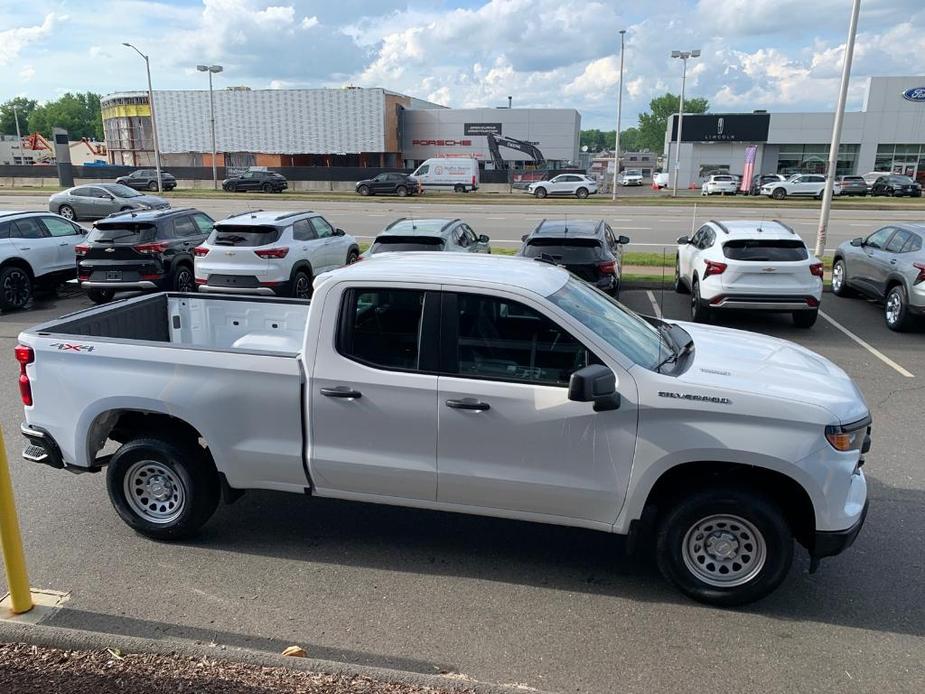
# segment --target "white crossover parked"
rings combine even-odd
[[[814,197],[820,200],[823,196],[826,180],[824,175],[816,174],[797,174],[784,181],[767,183],[760,188],[760,193],[777,200],[781,200],[790,197]]]
[[[702,185],[701,192],[702,196],[707,196],[716,194],[729,195],[736,195],[738,191],[739,183],[738,179],[734,176],[726,174],[710,175]]]
[[[311,296],[313,278],[319,274],[355,262],[359,256],[359,248],[355,239],[330,223],[320,215],[311,211],[295,212],[276,212],[254,211],[234,215],[216,223],[207,241],[195,249],[194,273],[199,291],[208,292],[276,295],[306,298]]]
[[[774,590],[788,574],[796,538],[816,562],[851,545],[868,510],[863,458],[869,447],[869,410],[858,388],[838,366],[795,343],[736,330],[640,317],[565,270],[548,262],[475,253],[385,253],[316,278],[313,301],[160,294],[130,299],[76,313],[21,333],[16,351],[25,413],[26,460],[79,472],[105,468],[110,499],[123,520],[140,533],[165,541],[191,535],[212,516],[220,499],[231,500],[250,488],[574,526],[630,536],[628,547],[652,547],[664,575],[690,597],[725,606],[753,601]],[[80,521],[98,512],[89,500]],[[104,446],[108,440],[120,444],[112,456]]]
[[[574,196],[581,199],[586,199],[589,195],[598,193],[598,186],[597,181],[585,175],[579,174],[561,174],[548,180],[539,181],[529,184],[526,191],[538,198],[545,198],[549,196]]]
[[[643,178],[642,171],[637,169],[629,169],[622,173],[619,181],[621,186],[641,186],[643,183]]]
[[[715,311],[733,309],[784,312],[791,312],[796,326],[807,328],[815,323],[822,294],[823,264],[811,254],[802,240],[791,228],[779,221],[756,221],[740,220],[723,222],[711,220],[690,237],[679,237],[674,284],[676,292],[691,292],[691,319],[696,322],[706,322]]]

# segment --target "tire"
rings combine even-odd
[[[680,274],[679,259],[676,258],[675,272],[674,279],[673,288],[676,293],[681,294],[687,294],[687,289],[682,280]]]
[[[86,292],[88,297],[94,304],[102,304],[107,303],[113,299],[115,292],[111,289],[90,289]]]
[[[127,442],[118,449],[110,461],[107,471],[107,487],[112,504],[123,521],[142,535],[159,540],[177,540],[191,536],[213,515],[221,496],[219,478],[212,463],[201,448],[194,442],[173,441],[155,437],[144,437]]]
[[[465,193],[466,191],[465,187],[463,185],[457,184],[454,187],[454,192],[457,193]]]
[[[848,283],[848,279],[846,266],[844,260],[839,258],[833,263],[832,278],[832,290],[835,295],[841,297],[851,296],[851,292]]]
[[[586,199],[589,194],[587,188],[581,187],[577,189],[575,194],[577,199]]]
[[[232,183],[227,186],[226,190],[233,193],[237,192],[237,188],[236,184]]]
[[[407,187],[403,186],[398,186],[396,189],[396,193],[398,196],[403,198],[408,196],[408,191]]]
[[[347,256],[345,265],[351,265],[358,261],[359,257],[359,254],[357,250],[353,249],[349,251]]]
[[[710,605],[730,607],[752,603],[768,595],[782,583],[790,568],[793,556],[793,538],[792,531],[778,505],[766,497],[747,488],[721,487],[691,494],[677,503],[659,523],[656,541],[656,557],[659,568],[664,577],[690,598]]]
[[[19,310],[25,308],[32,299],[33,291],[33,282],[30,273],[25,269],[16,265],[10,265],[0,270],[0,307],[4,310]]]
[[[536,198],[543,199],[547,197],[547,190],[543,187],[539,187],[534,190],[534,195]]]
[[[181,264],[176,269],[173,274],[171,285],[173,290],[177,292],[191,293],[196,291],[195,279],[192,268],[185,264]]]
[[[797,311],[793,312],[792,317],[795,326],[801,328],[807,329],[813,326],[816,322],[818,317],[818,307],[817,309]]]
[[[368,186],[364,185],[358,187],[357,191],[360,195],[365,197],[370,195],[370,190]]]
[[[787,196],[786,189],[779,187],[772,191],[771,197],[776,200],[784,200]]]
[[[312,280],[308,272],[299,269],[294,275],[291,282],[291,294],[292,298],[310,299],[312,295]]]
[[[158,190],[157,182],[153,181],[147,185],[147,189],[153,192]]]
[[[59,215],[65,218],[73,221],[77,221],[77,216],[74,208],[69,205],[64,204],[60,206],[58,210]]]
[[[267,194],[274,192],[274,188],[272,184],[268,183],[264,183],[261,187],[262,191],[263,192]]]
[[[691,321],[697,323],[704,323],[709,322],[711,315],[710,308],[704,305],[700,295],[699,281],[695,279],[691,291],[691,300],[690,304],[691,310]]]
[[[910,326],[912,322],[912,318],[909,313],[908,308],[908,299],[905,287],[901,284],[896,284],[890,288],[887,294],[884,305],[884,317],[888,328],[893,331],[900,332],[907,330]]]

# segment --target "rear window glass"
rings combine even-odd
[[[88,242],[113,243],[127,243],[131,244],[147,242],[155,239],[157,229],[156,225],[149,223],[140,223],[112,222],[110,223],[98,223],[96,227],[90,231],[87,238]]]
[[[370,254],[386,252],[429,251],[440,251],[444,250],[444,243],[442,239],[433,237],[384,236],[375,240],[370,250]]]
[[[551,256],[555,260],[564,264],[594,263],[600,260],[602,252],[601,243],[594,239],[565,239],[561,238],[549,239],[536,238],[529,241],[523,251],[524,256],[533,258],[540,257],[545,254]]]
[[[281,233],[281,229],[271,226],[231,225],[224,224],[215,227],[209,242],[211,245],[253,247],[271,244],[279,240]]]
[[[863,177],[859,176],[845,176],[841,179],[846,182],[859,182],[863,183],[864,181]]]
[[[775,261],[799,261],[808,259],[808,252],[804,243],[799,240],[779,240],[744,239],[740,240],[730,240],[723,245],[724,256],[733,260],[762,262]]]

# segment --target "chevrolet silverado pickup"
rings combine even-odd
[[[763,598],[783,581],[792,562],[794,539],[808,550],[814,570],[819,560],[851,545],[868,511],[863,459],[870,445],[870,410],[855,384],[838,366],[801,346],[782,340],[725,328],[641,317],[549,261],[463,254],[386,254],[316,277],[313,301],[170,293],[133,298],[79,312],[22,332],[17,349],[27,460],[77,472],[106,470],[108,492],[116,511],[135,531],[163,541],[188,536],[209,520],[220,500],[231,501],[245,489],[261,489],[573,526],[629,536],[628,548],[651,548],[665,577],[688,596],[710,604],[737,605]]]

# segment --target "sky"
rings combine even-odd
[[[614,129],[619,73],[619,30],[626,29],[623,128],[633,125],[652,97],[680,89],[681,62],[670,58],[670,50],[700,48],[703,56],[689,63],[687,94],[708,98],[712,111],[822,111],[834,109],[852,0],[660,0],[653,2],[614,0],[165,0],[0,0],[0,102],[19,95],[46,101],[69,91],[111,92],[146,88],[143,61],[121,42],[131,42],[150,55],[154,89],[206,88],[206,75],[195,70],[197,63],[221,64],[226,71],[216,77],[215,88],[244,85],[254,88],[377,86],[455,107],[502,106],[511,95],[515,107],[568,107],[580,110],[583,128]],[[925,0],[863,0],[847,108],[861,109],[867,75],[925,75]]]

